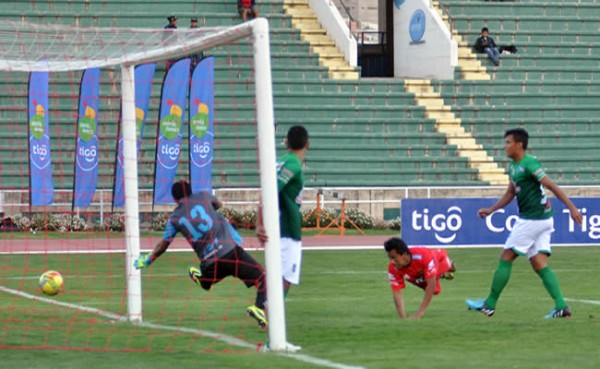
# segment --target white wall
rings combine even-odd
[[[332,0],[309,0],[310,6],[317,16],[320,23],[327,33],[334,41],[337,47],[341,50],[350,66],[357,67],[357,45],[356,40],[351,33],[349,28],[342,17],[334,4]]]
[[[394,76],[401,78],[426,79],[454,79],[454,68],[458,62],[458,48],[456,43],[452,38],[450,32],[435,9],[430,4],[429,0],[394,0],[394,13],[393,17],[394,27]]]

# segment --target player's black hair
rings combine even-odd
[[[410,252],[407,245],[402,239],[397,237],[395,237],[388,239],[384,244],[384,248],[388,253],[394,250],[400,255],[405,254]]]
[[[526,130],[522,128],[514,128],[516,129],[511,129],[506,131],[504,136],[505,138],[509,136],[511,134],[515,142],[521,142],[524,150],[526,150],[528,146],[528,140],[529,136]]]
[[[308,132],[303,126],[297,125],[290,128],[287,133],[287,144],[289,149],[294,150],[299,150],[303,149],[306,145],[309,139]]]
[[[483,27],[481,31],[481,33],[486,32],[490,33],[489,32],[489,31],[487,27]]]
[[[184,180],[180,180],[182,181],[175,182],[172,187],[171,192],[172,192],[172,196],[176,202],[183,198],[188,196],[192,193],[191,189],[191,185],[186,181]]]

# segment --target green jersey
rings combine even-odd
[[[514,185],[516,193],[520,217],[524,219],[546,219],[553,216],[553,209],[548,199],[540,182],[546,175],[544,170],[536,158],[527,154],[517,163],[511,162],[509,166],[509,174],[511,183]]]
[[[277,164],[277,172],[279,199],[281,237],[297,240],[301,240],[301,232],[302,220],[300,208],[302,202],[303,180],[302,164],[297,155],[289,153],[281,157]]]

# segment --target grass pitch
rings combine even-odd
[[[572,318],[548,320],[541,318],[554,307],[540,280],[523,257],[516,261],[511,279],[501,298],[495,315],[490,318],[466,310],[464,298],[483,297],[487,294],[500,249],[449,249],[458,267],[455,280],[442,282],[442,293],[434,298],[423,319],[414,321],[397,319],[386,273],[387,260],[384,250],[362,251],[306,251],[303,256],[302,285],[292,288],[287,300],[288,341],[303,347],[302,354],[349,366],[372,368],[566,368],[598,368],[600,361],[600,277],[597,271],[600,249],[596,247],[556,247],[550,261],[574,314]],[[233,279],[225,280],[207,294],[188,281],[185,272],[187,265],[194,262],[193,253],[167,253],[143,273],[145,320],[171,327],[181,327],[224,334],[243,340],[248,346],[242,347],[184,332],[175,333],[155,328],[141,328],[77,310],[0,292],[0,345],[8,348],[0,350],[3,368],[82,368],[88,366],[107,368],[150,368],[171,366],[181,368],[322,368],[295,358],[255,352],[254,346],[266,338],[244,314],[244,307],[252,303],[254,292]],[[125,314],[123,255],[118,254],[98,255],[0,255],[0,285],[38,296],[36,278],[46,269],[63,270],[68,290],[52,300]],[[409,285],[405,293],[405,303],[408,313],[416,311],[422,299],[422,291]]]

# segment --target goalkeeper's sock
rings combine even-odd
[[[256,295],[255,304],[258,308],[263,309],[265,308],[266,296],[266,286],[265,275],[263,274],[256,283],[257,292]]]
[[[548,266],[537,272],[539,276],[542,280],[544,286],[555,303],[555,308],[558,310],[566,309],[568,306],[565,301],[557,279],[553,271]]]
[[[491,288],[490,293],[485,302],[487,307],[495,309],[498,300],[504,288],[508,282],[510,278],[512,267],[512,262],[500,260],[497,268],[494,274]]]

